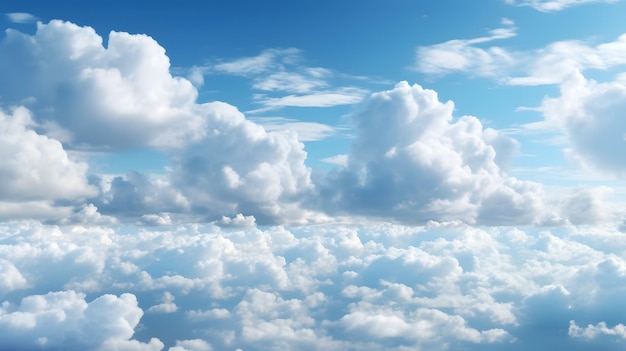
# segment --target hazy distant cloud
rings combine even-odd
[[[38,21],[38,17],[35,16],[29,13],[19,12],[15,12],[13,13],[6,13],[6,17],[7,17],[9,21],[16,23],[33,23],[37,21]]]
[[[615,3],[621,0],[504,0],[508,4],[520,6],[528,6],[542,12],[549,12],[560,11],[570,7],[586,4],[593,3]]]

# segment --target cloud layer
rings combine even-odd
[[[187,226],[152,232],[127,225],[116,231],[102,227],[57,227],[28,222],[5,224],[0,233],[0,295],[3,302],[0,308],[0,348],[77,349],[172,350],[243,349],[247,350],[296,349],[362,350],[371,349],[488,350],[505,348],[511,350],[541,349],[547,343],[563,349],[582,350],[592,348],[615,350],[623,349],[623,309],[619,303],[623,295],[626,264],[621,255],[626,247],[622,234],[613,228],[548,230],[503,228],[479,229],[466,226],[436,225],[407,227],[380,223],[332,225],[292,228],[274,227],[263,230],[252,227],[226,230],[215,226]]]

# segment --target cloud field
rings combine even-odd
[[[259,56],[217,61],[210,67],[195,67],[189,78],[174,75],[164,48],[148,35],[113,31],[104,37],[89,27],[55,19],[47,23],[38,22],[33,35],[9,28],[0,42],[0,267],[0,349],[15,350],[521,350],[622,350],[626,345],[626,307],[620,302],[626,291],[626,214],[613,188],[604,185],[552,186],[513,175],[512,161],[521,154],[519,141],[476,116],[456,114],[454,102],[419,84],[401,81],[374,92],[354,86],[332,86],[333,70],[296,64],[301,58],[299,49],[266,49]],[[586,71],[623,65],[624,37],[596,46],[565,40],[523,54],[489,44],[517,36],[515,24],[506,19],[486,36],[418,47],[414,70],[435,76],[464,73],[510,86],[553,85],[559,93],[545,96],[534,109],[543,120],[518,127],[526,133],[546,129],[558,135],[564,157],[581,169],[624,179],[625,125],[621,116],[626,97],[624,74],[605,82],[585,77]],[[326,171],[313,170],[304,142],[322,140],[339,129],[323,124],[252,115],[288,107],[324,107],[354,105],[346,119],[351,127],[348,153],[327,158],[335,164]],[[199,86],[218,73],[246,77],[260,93],[253,98],[262,108],[244,113],[226,101],[199,102]],[[90,167],[89,156],[143,149],[163,154],[167,164],[162,173],[131,170],[124,174],[100,172]],[[506,1],[548,13],[591,1]],[[8,16],[17,24],[38,20],[26,12]],[[556,61],[563,62],[558,71],[545,69]]]

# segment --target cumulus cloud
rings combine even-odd
[[[183,193],[196,209],[218,219],[223,215],[233,216],[239,213],[252,214],[259,220],[266,221],[270,218],[276,220],[292,216],[299,217],[298,204],[313,187],[310,177],[310,170],[305,164],[306,154],[303,144],[298,141],[295,133],[285,132],[266,132],[264,128],[247,120],[235,107],[224,103],[212,103],[204,105],[209,123],[209,134],[201,140],[172,155],[173,165],[172,181]]]
[[[626,164],[621,156],[626,150],[625,136],[626,126],[621,113],[626,105],[626,86],[620,82],[613,82],[601,83],[586,79],[581,73],[575,73],[560,86],[560,96],[545,98],[540,108],[546,120],[540,125],[562,131],[566,135],[568,142],[565,152],[571,161],[587,168],[609,171],[615,174],[622,175],[626,174]]]
[[[156,338],[145,344],[132,340],[134,329],[144,313],[137,305],[136,297],[132,294],[112,295],[103,295],[90,302],[85,301],[85,294],[70,291],[52,292],[42,295],[32,295],[23,298],[19,305],[3,304],[0,310],[0,325],[2,325],[2,336],[1,347],[9,349],[72,349],[99,350],[114,349],[137,350],[161,350],[164,344]]]
[[[72,161],[59,141],[36,133],[31,129],[34,125],[31,113],[26,109],[22,107],[14,109],[10,115],[0,111],[0,156],[4,160],[0,166],[0,194],[5,201],[74,199],[96,194],[96,189],[88,184],[86,175],[87,167],[85,163]]]
[[[178,145],[188,138],[196,138],[202,135],[203,120],[200,114],[195,111],[197,92],[190,82],[182,78],[172,77],[169,71],[170,63],[164,49],[148,36],[116,32],[110,32],[105,49],[102,38],[91,27],[81,27],[68,22],[54,20],[46,24],[38,24],[37,31],[33,36],[9,29],[0,44],[0,73],[5,81],[0,87],[3,103],[11,105],[28,101],[37,121],[59,136],[63,135],[68,140],[60,140],[75,146],[122,147],[143,145],[160,146]]]
[[[402,220],[462,220],[467,222],[502,223],[530,223],[541,206],[541,187],[537,184],[518,180],[505,174],[506,167],[517,148],[517,142],[492,129],[484,129],[476,117],[466,116],[453,120],[453,102],[438,102],[437,93],[402,81],[394,89],[373,94],[352,117],[356,126],[356,137],[349,153],[347,166],[330,174],[325,187],[320,190],[331,211],[393,217]]]
[[[98,192],[97,188],[89,184],[87,173],[88,167],[86,163],[72,160],[59,141],[37,133],[34,129],[36,125],[32,118],[32,114],[24,107],[15,108],[9,113],[0,110],[0,156],[3,161],[0,165],[0,218],[62,218],[71,214],[72,208],[69,204],[73,202],[83,201],[88,197],[96,196]],[[66,206],[55,206],[56,201],[64,201]]]
[[[172,223],[169,214],[185,213],[208,221],[244,213],[264,222],[302,220],[299,204],[305,194],[313,189],[309,169],[304,163],[307,154],[293,132],[282,131],[270,132],[250,121],[234,107],[220,102],[200,104],[196,103],[197,91],[188,80],[170,75],[169,62],[164,49],[148,36],[111,31],[105,48],[102,38],[91,28],[55,20],[47,24],[39,24],[35,35],[28,35],[10,29],[0,44],[0,73],[7,79],[0,89],[4,104],[16,103],[26,99],[34,113],[33,118],[23,109],[17,109],[13,116],[0,116],[7,121],[5,131],[12,136],[3,139],[7,159],[26,164],[4,163],[7,180],[0,189],[10,199],[49,201],[73,199],[81,195],[95,196],[98,192],[85,180],[86,165],[69,161],[59,142],[50,138],[52,134],[71,148],[104,148],[111,149],[138,146],[159,147],[169,156],[171,171],[164,175],[150,175],[132,171],[123,176],[92,176],[90,182],[100,186],[101,196],[90,200],[98,211],[88,207],[64,223],[79,222],[91,214],[91,220],[103,221],[107,217],[95,218],[99,213],[149,225]],[[267,53],[269,62],[280,56],[282,64],[290,63],[297,50]],[[246,73],[246,64],[240,62],[216,67],[231,73]],[[48,137],[36,134],[26,128],[35,123]],[[308,69],[308,75],[323,77],[323,70]],[[30,149],[17,153],[19,145],[27,145]],[[39,170],[46,170],[46,178]]]
[[[619,302],[626,291],[626,263],[620,255],[626,247],[623,233],[607,227],[559,228],[554,230],[503,228],[473,228],[465,225],[436,223],[411,227],[374,222],[364,225],[338,224],[288,228],[283,227],[223,229],[213,225],[195,225],[152,231],[123,224],[119,230],[80,226],[59,227],[30,222],[16,222],[0,226],[0,346],[9,349],[29,348],[79,350],[164,350],[243,349],[247,350],[292,349],[312,350],[381,349],[477,350],[492,349],[524,350],[542,347],[547,342],[562,349],[622,349],[625,344],[620,332],[625,310]]]

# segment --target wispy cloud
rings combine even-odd
[[[298,140],[303,141],[318,141],[323,140],[336,134],[340,128],[317,122],[305,122],[282,117],[259,117],[255,118],[251,118],[251,120],[263,126],[268,131],[295,131],[298,135]]]
[[[259,103],[266,107],[253,112],[266,111],[286,107],[330,107],[340,105],[349,105],[359,103],[369,91],[365,89],[350,87],[345,87],[334,90],[318,91],[302,95],[289,95],[276,98],[267,96],[263,94],[259,94],[255,96],[255,100]]]
[[[490,31],[488,36],[469,39],[456,39],[429,46],[418,47],[415,64],[415,69],[420,72],[437,75],[455,72],[465,72],[480,76],[497,76],[505,69],[515,62],[513,55],[505,49],[495,46],[483,48],[479,45],[516,36],[517,32],[512,20],[504,18],[501,23],[505,26]]]
[[[37,21],[38,19],[39,18],[29,13],[21,12],[15,12],[13,13],[6,13],[6,17],[7,17],[9,21],[16,23],[32,23]]]
[[[621,0],[505,0],[506,3],[512,5],[533,7],[536,10],[543,12],[554,12],[563,10],[570,7],[582,5],[592,3],[615,3]]]

